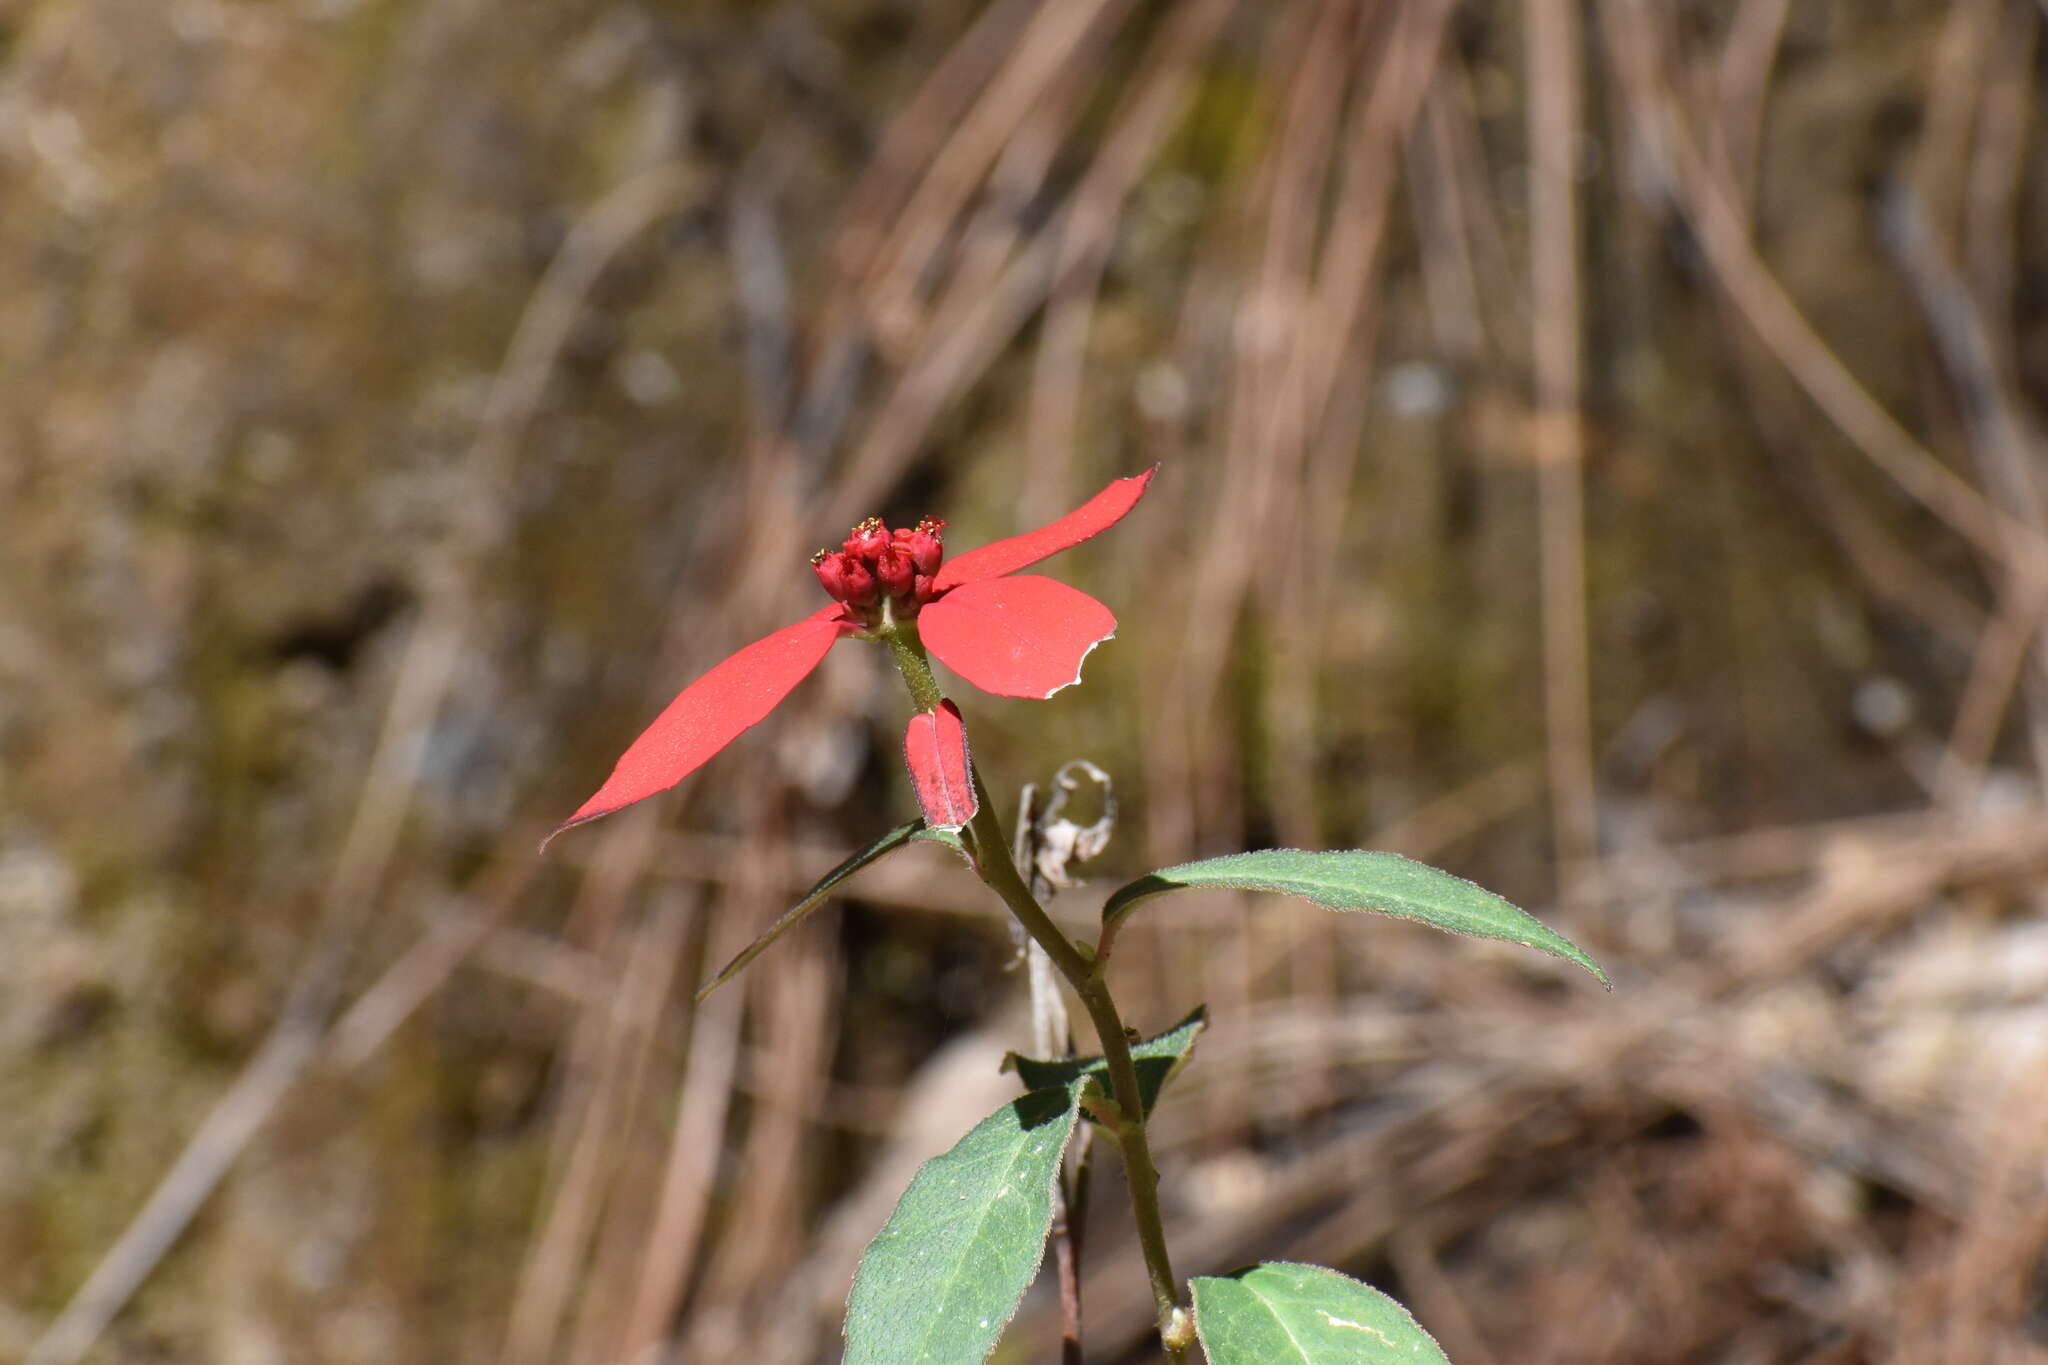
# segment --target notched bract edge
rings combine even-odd
[[[1045,700],[1069,688],[1080,684],[1086,663],[1099,646],[1116,638],[1116,632],[1113,628],[1110,632],[1088,645],[1077,662],[1076,672],[1072,680],[1057,686],[1036,699]]]

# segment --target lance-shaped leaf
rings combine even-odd
[[[1532,916],[1473,883],[1393,853],[1351,850],[1322,852],[1276,849],[1224,856],[1161,869],[1120,888],[1104,903],[1104,926],[1113,927],[1139,903],[1167,892],[1195,888],[1264,891],[1298,896],[1335,910],[1368,911],[1415,920],[1452,932],[1533,947],[1579,965],[1611,988],[1607,975],[1588,954]]]
[[[1223,1277],[1195,1277],[1191,1282],[1197,1331],[1211,1365],[1450,1365],[1439,1346],[1399,1303],[1377,1290],[1322,1266],[1272,1261]]]
[[[1132,1045],[1131,1052],[1145,1109],[1148,1117],[1164,1087],[1185,1064],[1197,1037],[1206,1026],[1206,1008],[1198,1006],[1187,1018],[1170,1030]],[[1004,1069],[1014,1069],[1025,1087],[1032,1091],[1071,1084],[1093,1078],[1105,1094],[1113,1093],[1103,1056],[1047,1060],[1030,1058],[1013,1052],[1005,1058]]]
[[[1082,1087],[1078,1084],[1028,1093],[980,1123],[947,1152],[925,1163],[864,1255],[847,1305],[845,1365],[970,1365],[987,1357],[1039,1269],[1051,1224],[1053,1183],[1063,1152],[1074,1127]]]
[[[928,830],[922,820],[914,820],[889,830],[827,872],[802,898],[698,990],[695,997],[700,1003],[715,989],[735,976],[783,935],[824,904],[839,883],[887,854],[914,840],[927,839],[960,849],[958,837],[947,832]]]

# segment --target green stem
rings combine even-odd
[[[914,623],[886,619],[874,633],[888,645],[912,695],[915,706],[921,714],[936,710],[943,700],[943,695],[934,677]]]
[[[1142,1096],[1126,1033],[1097,958],[1081,951],[1068,939],[1033,896],[1015,867],[996,810],[978,770],[969,762],[978,808],[968,827],[966,840],[977,875],[999,896],[1072,987],[1091,1017],[1099,1038],[1119,1116],[1110,1129],[1123,1155],[1137,1228],[1155,1302],[1158,1324],[1169,1361],[1179,1365],[1187,1358],[1177,1284],[1168,1253],[1158,1195],[1159,1176],[1148,1145]],[[913,627],[906,623],[886,623],[877,631],[890,647],[920,711],[934,710],[943,698]]]
[[[1178,1314],[1178,1290],[1166,1244],[1158,1191],[1159,1176],[1147,1141],[1142,1097],[1124,1026],[1105,981],[1093,961],[1071,943],[1027,889],[1010,858],[995,808],[977,769],[972,772],[979,808],[969,827],[976,872],[1005,903],[1065,977],[1088,1012],[1098,1034],[1119,1115],[1111,1131],[1123,1155],[1139,1237],[1149,1275],[1162,1335],[1172,1329]],[[1167,1347],[1168,1358],[1177,1363],[1185,1360],[1185,1348]]]

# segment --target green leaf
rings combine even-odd
[[[1393,853],[1351,850],[1323,852],[1277,849],[1231,855],[1160,869],[1121,888],[1107,899],[1102,913],[1105,926],[1112,926],[1145,899],[1181,889],[1202,888],[1266,891],[1299,896],[1332,909],[1370,911],[1417,920],[1448,931],[1535,947],[1585,968],[1611,989],[1608,977],[1589,955],[1530,915],[1471,882]]]
[[[1191,1281],[1197,1331],[1211,1365],[1425,1365],[1450,1365],[1439,1346],[1399,1303],[1378,1290],[1323,1267],[1292,1262],[1269,1262],[1223,1277],[1197,1277]]]
[[[1163,1087],[1184,1065],[1198,1034],[1206,1027],[1205,1007],[1198,1006],[1186,1019],[1172,1029],[1133,1045],[1131,1050],[1146,1113],[1150,1114]],[[1113,1093],[1103,1056],[1049,1060],[1028,1058],[1013,1052],[1005,1058],[1004,1069],[1014,1069],[1026,1088],[1033,1091],[1071,1085],[1086,1078],[1094,1078],[1105,1094]]]
[[[1080,1085],[1029,1092],[978,1125],[948,1152],[924,1163],[861,1261],[847,1306],[845,1365],[966,1365],[986,1359],[1038,1271],[1051,1225],[1053,1180],[1077,1118]]]
[[[700,1003],[713,991],[734,977],[783,935],[824,904],[838,884],[888,853],[914,840],[922,839],[942,843],[959,850],[963,847],[956,833],[928,830],[921,818],[893,828],[851,855],[827,873],[801,899],[697,991],[695,998]]]

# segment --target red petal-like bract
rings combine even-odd
[[[1095,646],[1113,635],[1117,621],[1108,608],[1085,593],[1045,576],[1024,575],[964,584],[925,606],[918,619],[920,634],[930,653],[977,688],[1001,696],[1042,699],[1079,681],[1082,661]]]
[[[1075,511],[1039,529],[983,546],[943,562],[936,577],[933,589],[940,591],[1008,574],[1089,539],[1119,521],[1140,500],[1156,470],[1156,466],[1136,476],[1116,480]]]
[[[570,828],[606,815],[670,788],[767,715],[800,682],[816,668],[841,633],[855,628],[842,618],[843,608],[836,602],[800,622],[777,631],[737,651],[683,689],[627,750],[603,785],[577,812],[547,836],[549,841]]]
[[[957,830],[969,823],[979,807],[973,787],[964,727],[958,709],[949,701],[943,701],[937,710],[912,716],[904,738],[905,758],[927,826],[936,830]]]

